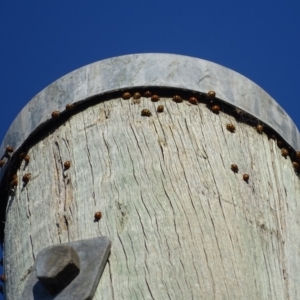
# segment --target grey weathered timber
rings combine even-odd
[[[204,102],[193,106],[187,101],[176,103],[163,95],[157,103],[143,97],[139,101],[124,100],[114,93],[108,98],[73,115],[60,126],[51,129],[29,149],[30,162],[23,161],[16,174],[19,183],[9,197],[6,211],[4,249],[5,256],[6,296],[8,300],[26,299],[23,293],[33,276],[32,266],[38,253],[47,246],[75,242],[84,239],[106,236],[112,241],[111,253],[93,299],[218,299],[288,300],[300,298],[300,235],[299,176],[294,171],[290,157],[284,158],[275,141],[264,133],[260,134],[250,125],[237,122],[230,112],[214,114]],[[207,61],[175,55],[155,54],[140,54],[114,58],[86,66],[63,77],[49,86],[30,101],[11,126],[2,144],[2,152],[7,143],[17,149],[34,130],[49,119],[52,111],[65,109],[65,104],[80,101],[88,101],[91,96],[121,89],[144,87],[172,87],[202,92],[216,91],[217,97],[255,116],[275,130],[296,150],[300,149],[300,135],[293,122],[273,99],[254,83],[233,71]],[[26,185],[21,184],[23,176],[30,173],[31,177]],[[143,109],[151,111],[152,117],[140,116]],[[225,128],[231,122],[237,130],[233,133]],[[156,113],[157,105],[164,105],[164,113]],[[102,212],[102,218],[95,222],[95,212]],[[236,174],[230,168],[235,163],[239,170]],[[243,174],[249,174],[248,182],[243,181]],[[70,161],[70,168],[64,168],[65,161]],[[7,170],[8,164],[3,167],[0,176]]]
[[[294,123],[278,103],[268,94],[253,82],[241,75],[229,69],[214,63],[200,59],[178,55],[166,54],[153,54],[138,54],[122,56],[99,61],[76,70],[59,79],[44,89],[27,104],[13,122],[4,139],[0,148],[0,153],[4,152],[5,145],[12,145],[16,150],[36,128],[50,118],[52,111],[65,109],[66,104],[89,99],[89,97],[111,91],[133,87],[151,86],[172,87],[187,89],[206,93],[213,89],[219,98],[253,115],[272,128],[296,150],[300,150],[300,135]]]
[[[7,299],[19,299],[37,253],[46,246],[86,238],[105,235],[111,239],[113,245],[108,263],[95,293],[94,299],[273,299],[298,299],[300,294],[299,255],[300,241],[299,202],[300,182],[293,169],[289,158],[285,159],[274,141],[248,125],[236,122],[234,118],[221,112],[216,116],[203,103],[195,106],[185,102],[177,104],[170,99],[163,98],[155,104],[143,97],[140,104],[118,98],[95,105],[74,116],[54,132],[30,149],[29,154],[32,159],[25,169],[23,162],[18,173],[19,181],[25,172],[32,172],[32,178],[24,189],[19,185],[14,196],[9,199],[5,231],[5,259]],[[152,113],[152,117],[141,117],[142,108],[148,108]],[[226,123],[233,123],[236,127],[235,134],[226,130]],[[232,163],[239,165],[239,172],[235,174],[229,169]],[[95,211],[103,212],[100,222],[94,222]],[[155,113],[156,106],[165,105],[164,113]],[[63,163],[70,159],[72,166],[65,172]],[[243,173],[248,173],[250,177],[248,185],[242,178]]]

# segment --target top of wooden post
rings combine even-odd
[[[268,94],[257,85],[245,77],[236,72],[212,62],[196,58],[171,54],[164,54],[151,53],[128,55],[107,59],[93,63],[78,69],[66,75],[52,83],[33,98],[16,117],[5,136],[0,149],[0,153],[4,153],[6,145],[11,145],[16,151],[32,133],[41,125],[51,118],[52,111],[64,111],[66,104],[84,100],[88,101],[92,96],[133,87],[165,87],[180,88],[205,93],[211,90],[215,91],[217,97],[251,114],[272,128],[290,145],[296,150],[300,150],[300,134],[295,124],[279,104]],[[1,180],[5,168],[1,168],[0,178]]]

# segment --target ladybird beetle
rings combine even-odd
[[[289,153],[287,149],[286,148],[282,148],[281,151],[282,156],[286,158],[287,157]]]
[[[300,164],[298,162],[294,162],[292,163],[295,170],[300,170]]]
[[[144,93],[144,97],[148,98],[152,96],[152,93],[149,91],[145,91]]]
[[[31,177],[31,173],[27,173],[22,177],[22,181],[26,184],[28,183]]]
[[[180,97],[182,96],[176,95],[173,96],[173,101],[177,103],[180,103],[184,100]]]
[[[220,110],[220,106],[218,105],[213,105],[211,109],[213,113],[218,114],[219,114]]]
[[[58,118],[60,114],[60,112],[58,111],[53,111],[51,115],[53,119],[54,118]]]
[[[7,147],[6,145],[6,152],[8,153],[12,153],[14,151],[13,147],[12,147],[8,145]]]
[[[131,94],[128,92],[124,92],[122,96],[123,99],[126,100],[130,99],[131,98]]]
[[[152,95],[151,97],[151,101],[154,102],[156,102],[160,100],[160,97],[157,95]]]
[[[160,113],[162,113],[164,110],[164,106],[163,105],[159,105],[157,108],[157,112]]]
[[[67,104],[65,108],[67,109],[65,110],[70,110],[74,108],[74,104]]]
[[[241,109],[236,107],[235,110],[236,113],[241,116],[245,114],[245,112]]]
[[[234,131],[235,133],[235,126],[232,124],[227,124],[226,127],[227,130],[233,133]]]
[[[101,219],[102,215],[103,214],[99,211],[100,212],[96,212],[94,216],[94,217],[97,222]]]
[[[231,164],[231,170],[235,173],[239,172],[238,171],[238,166],[235,164]]]
[[[264,129],[263,125],[257,125],[256,127],[256,131],[260,134],[262,134],[262,133]]]
[[[7,281],[6,280],[6,278],[4,274],[3,273],[0,277],[0,280],[3,282]]]
[[[71,164],[70,161],[66,161],[65,163],[64,161],[64,167],[66,170],[70,168]]]
[[[18,185],[18,179],[17,178],[13,178],[13,179],[10,184],[12,188],[13,187],[14,187]]]
[[[247,182],[248,182],[249,178],[249,175],[247,174],[243,174],[243,180]]]
[[[207,97],[210,99],[214,99],[216,95],[217,94],[213,91],[209,91],[207,94]]]
[[[277,140],[277,146],[281,149],[284,145],[282,141],[281,140]]]
[[[1,167],[5,164],[5,160],[3,159],[1,160],[0,161],[0,167]]]
[[[149,117],[153,115],[151,113],[150,110],[146,109],[143,109],[141,112],[141,116],[146,116]]]
[[[140,99],[141,98],[141,94],[138,92],[137,92],[133,94],[133,98],[136,99]]]
[[[198,99],[195,97],[190,97],[189,100],[190,103],[194,105],[197,105],[198,103]]]
[[[19,156],[21,159],[25,159],[24,158],[26,154],[27,153],[23,152],[19,154]]]

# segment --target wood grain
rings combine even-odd
[[[18,299],[24,287],[28,273],[38,252],[46,246],[75,240],[104,235],[112,240],[112,249],[110,257],[96,292],[95,299],[300,299],[300,265],[300,225],[299,202],[300,182],[293,169],[290,158],[285,159],[275,142],[246,124],[236,122],[233,117],[222,113],[215,115],[203,104],[195,106],[185,102],[176,104],[170,99],[163,98],[155,104],[148,99],[142,98],[140,104],[133,104],[132,100],[112,99],[89,108],[73,117],[56,131],[51,133],[29,151],[31,161],[25,169],[23,164],[18,173],[20,183],[25,173],[33,173],[30,182],[24,187],[20,184],[9,201],[5,231],[5,259],[7,299]],[[141,111],[145,107],[152,112],[152,117],[141,117]],[[225,129],[227,123],[234,123],[237,132],[232,133]],[[99,222],[94,222],[94,213],[101,210],[103,217]],[[239,172],[235,174],[229,169],[232,163],[239,165]],[[165,112],[158,114],[155,108],[163,103]],[[66,160],[72,161],[70,169],[64,170],[63,165]],[[248,185],[242,178],[243,173],[248,173],[250,177]]]

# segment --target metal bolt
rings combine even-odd
[[[38,254],[35,262],[36,270],[36,275],[39,280],[44,287],[52,294],[57,293],[67,286],[80,272],[80,262],[79,257],[76,251],[71,246],[63,245],[58,245],[54,246],[51,246],[44,249]]]

